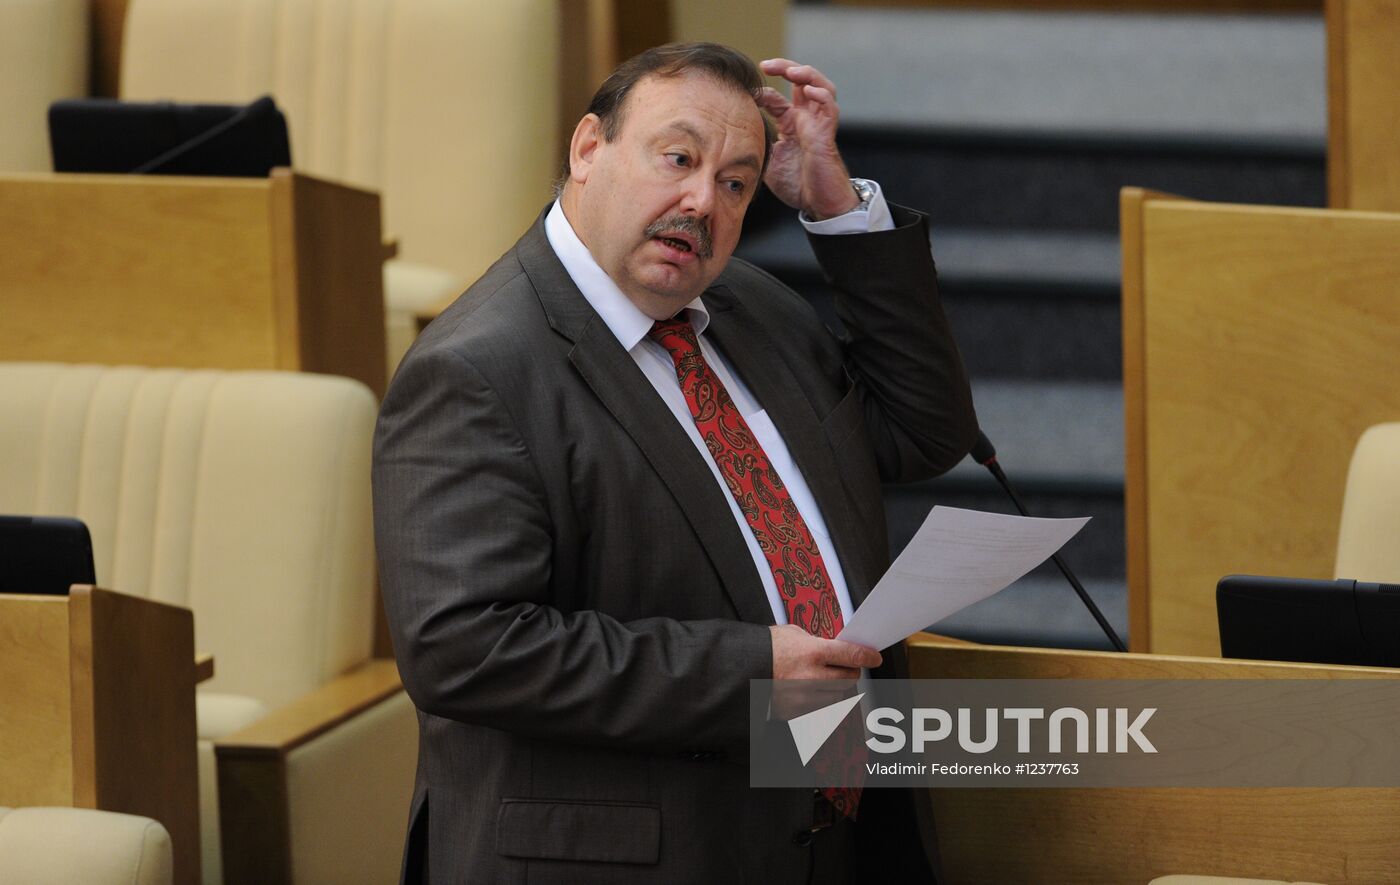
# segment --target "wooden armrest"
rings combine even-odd
[[[214,677],[214,659],[212,654],[202,653],[197,653],[195,657],[195,678],[196,684],[205,682]]]
[[[215,749],[220,758],[241,755],[283,755],[395,694],[402,686],[395,662],[390,659],[374,659],[358,668],[275,710],[261,720],[234,734],[215,742]]]
[[[381,261],[387,261],[396,258],[399,253],[399,239],[394,236],[384,236],[382,243]]]
[[[375,659],[276,710],[258,722],[214,744],[217,759],[220,836],[223,849],[223,880],[226,885],[292,885],[292,870],[291,813],[288,790],[288,758],[294,749],[394,696],[401,688],[401,681],[393,659]]]

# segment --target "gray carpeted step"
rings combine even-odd
[[[929,212],[936,225],[1004,230],[1019,228],[1117,231],[1120,190],[1126,186],[1139,186],[1204,200],[1263,204],[1325,206],[1325,139],[1265,140],[1220,136],[1184,139],[1158,136],[1102,136],[1073,129],[1036,134],[917,128],[876,128],[847,124],[838,139],[851,174],[879,180],[892,200]]]
[[[943,301],[970,372],[974,377],[1115,380],[1121,376],[1118,238],[1113,234],[1094,232],[1054,231],[997,231],[935,228],[932,238]],[[799,225],[789,218],[744,236],[737,254],[769,270],[809,298],[826,321],[838,328],[832,298]]]
[[[1121,484],[1116,488],[1064,481],[1057,489],[1034,485],[1008,470],[1012,482],[1032,516],[1050,518],[1090,517],[1091,521],[1063,550],[1065,558],[1082,579],[1123,580],[1126,572],[1123,498]],[[891,555],[901,552],[934,504],[997,513],[1015,514],[1016,510],[1002,490],[989,481],[985,490],[975,491],[950,485],[943,479],[924,484],[888,486],[884,489]]]
[[[1021,289],[1049,296],[1064,294],[1118,298],[1120,261],[1118,235],[1110,232],[1047,230],[1005,230],[951,228],[932,217],[931,240],[943,290],[1012,292]],[[800,224],[791,219],[745,234],[737,254],[784,278],[800,283],[805,279],[820,280],[820,272]]]
[[[821,68],[838,86],[843,119],[848,124],[874,123],[995,129],[1025,133],[1083,131],[1320,140],[1326,135],[1326,39],[1321,15],[1148,14],[948,10],[915,10],[797,6],[788,15],[788,56]]]
[[[1087,485],[1122,484],[1124,471],[1123,406],[1121,383],[1084,381],[1053,383],[1038,381],[993,381],[974,379],[973,392],[980,425],[998,450],[998,460],[1011,477],[1021,477],[1023,481],[1072,480]],[[947,478],[983,477],[984,469],[968,460],[949,473]]]
[[[1111,643],[1070,585],[1058,572],[1038,570],[993,596],[973,605],[930,627],[933,632],[987,644],[1110,650]],[[1128,642],[1126,585],[1120,581],[1102,580],[1084,581],[1087,592],[1122,640]]]
[[[1279,205],[1323,206],[1326,198],[1325,141],[1242,140],[1220,137],[1187,140],[1142,136],[1102,136],[1071,130],[1031,135],[923,128],[876,128],[846,125],[837,139],[851,173],[880,181],[890,199],[929,213],[936,226],[1009,230],[1018,228],[1117,231],[1120,189],[1136,185],[1202,200]],[[763,191],[750,211],[755,228],[791,213]]]
[[[1095,382],[1000,382],[975,379],[974,394],[980,425],[997,448],[999,462],[1033,517],[1092,517],[1091,523],[1066,547],[1065,556],[1082,576],[1121,580],[1126,571],[1123,496],[1123,433],[1121,388],[1118,384]],[[928,482],[885,486],[885,501],[892,554],[902,550],[933,506],[940,505],[1015,514],[1015,506],[985,468],[967,459],[944,476]]]
[[[936,224],[959,227],[1116,230],[1119,188],[1135,185],[1216,201],[1318,206],[1325,205],[1325,35],[1320,15],[1140,14],[869,9],[799,6],[789,16],[788,54],[823,69],[839,86],[842,109],[841,147],[853,173],[885,182],[890,198],[931,212]]]

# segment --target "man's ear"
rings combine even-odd
[[[571,180],[581,184],[586,182],[595,158],[596,153],[602,142],[601,121],[597,115],[591,113],[584,116],[577,125],[571,140],[569,162]]]

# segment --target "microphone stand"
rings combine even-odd
[[[979,430],[979,437],[971,452],[972,457],[989,471],[1006,492],[1021,515],[1027,517],[1031,516],[1014,490],[998,462],[995,449],[985,434]],[[1117,651],[1127,653],[1127,647],[1118,636],[1080,582],[1071,571],[1057,551],[1051,558],[1060,571],[1068,581]]]

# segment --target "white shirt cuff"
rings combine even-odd
[[[819,221],[810,221],[799,211],[799,219],[807,232],[812,234],[829,235],[864,233],[891,230],[895,227],[891,213],[878,182],[870,181],[875,193],[868,208],[853,210],[842,215]]]

